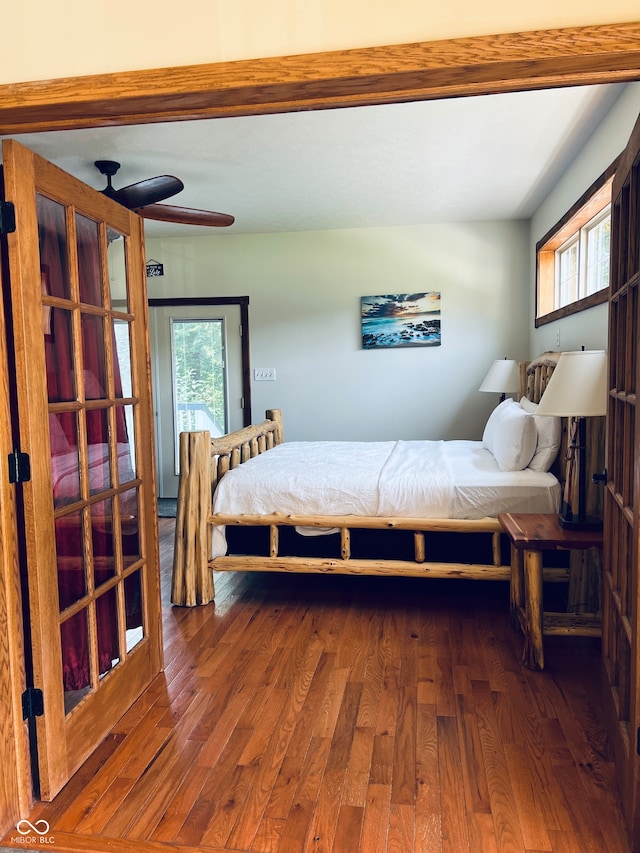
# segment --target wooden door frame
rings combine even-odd
[[[22,616],[23,600],[18,552],[18,530],[16,522],[16,505],[15,486],[9,483],[5,468],[0,479],[0,629],[7,640],[0,661],[0,713],[5,724],[0,728],[0,750],[7,760],[0,762],[0,789],[4,795],[0,803],[0,831],[8,830],[27,813],[32,801],[32,782],[28,727],[22,718],[22,704],[21,697],[26,685],[26,672],[24,630]],[[3,302],[0,306],[0,370],[2,389],[0,396],[0,459],[5,461],[15,447],[11,407],[15,397],[9,385],[10,367],[6,336],[11,330],[11,323],[5,316],[7,304],[6,288],[8,259],[6,237],[0,238],[0,288],[3,294]]]
[[[640,75],[640,22],[634,22],[505,34],[376,47],[66,78],[0,86],[0,134],[7,134],[112,125],[273,113],[398,102],[636,80]]]
[[[640,22],[495,35],[310,54],[9,84],[0,86],[0,135],[177,120],[263,114],[521,91],[553,87],[634,81],[640,79]],[[0,624],[10,635],[0,665],[14,674],[10,681],[12,691],[0,691],[0,713],[6,724],[3,730],[2,797],[0,804],[0,833],[9,831],[20,817],[25,817],[32,797],[28,760],[24,752],[24,724],[21,718],[19,693],[24,689],[21,621],[16,609],[16,521],[10,501],[0,504],[0,530],[10,532],[0,559]],[[5,445],[11,434],[10,412],[4,405],[0,409],[0,444]]]

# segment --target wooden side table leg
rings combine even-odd
[[[540,670],[544,669],[544,655],[542,626],[543,620],[543,590],[542,553],[538,551],[524,550],[524,587],[526,623],[523,662],[529,669]]]
[[[524,607],[524,579],[523,556],[522,551],[511,544],[510,598],[510,619],[512,631],[520,631],[520,620],[519,613],[520,609]]]

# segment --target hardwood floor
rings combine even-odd
[[[195,609],[164,607],[166,670],[129,711],[99,749],[51,804],[38,803],[29,821],[46,820],[50,826],[48,850],[158,853],[204,851],[379,853],[496,853],[628,853],[625,834],[617,802],[612,760],[601,724],[597,696],[599,641],[580,638],[551,638],[546,642],[547,670],[533,673],[520,665],[522,638],[510,632],[507,585],[497,582],[239,574],[218,575],[216,603]],[[161,518],[164,594],[168,601],[173,521]]]

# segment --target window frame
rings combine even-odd
[[[588,295],[581,297],[567,305],[557,308],[549,307],[550,300],[555,299],[556,287],[556,267],[558,250],[569,244],[571,239],[579,234],[611,204],[611,187],[619,156],[593,183],[562,217],[536,244],[536,261],[535,328],[550,323],[608,301],[609,295],[609,286]],[[545,300],[548,305],[544,311]]]

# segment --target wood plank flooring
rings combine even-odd
[[[48,850],[154,853],[209,851],[376,853],[629,853],[617,800],[612,758],[601,726],[597,690],[599,663],[598,640],[554,637],[546,641],[547,670],[533,673],[521,666],[522,638],[509,631],[507,586],[499,582],[234,574],[218,575],[216,603],[194,609],[164,607],[165,670],[52,803],[37,803],[29,820],[49,822]],[[174,521],[161,518],[164,595],[168,602]]]

